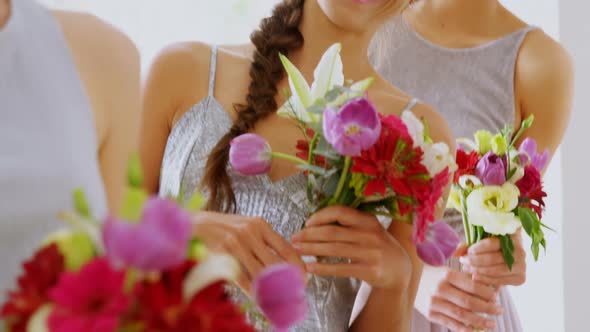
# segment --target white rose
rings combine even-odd
[[[424,144],[423,146],[424,154],[422,162],[427,169],[430,176],[434,176],[442,171],[448,167],[450,172],[454,172],[457,167],[455,162],[455,158],[450,154],[450,150],[447,144],[441,142],[433,144]]]
[[[413,112],[409,111],[404,111],[401,116],[401,119],[408,129],[408,131],[413,141],[413,147],[422,147],[424,144],[424,125],[421,120],[416,117]]]
[[[502,186],[485,186],[474,190],[467,198],[467,206],[469,222],[474,225],[483,227],[486,232],[495,235],[499,235],[514,234],[521,226],[521,221],[512,211],[517,207],[520,193],[517,187],[511,183],[507,183]]]

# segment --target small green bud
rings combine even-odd
[[[480,130],[475,133],[475,140],[478,147],[478,152],[482,155],[486,154],[488,152],[492,149],[491,143],[493,135],[488,131],[484,130]]]
[[[508,144],[506,140],[503,135],[499,134],[498,134],[493,137],[491,142],[492,150],[496,155],[501,156],[507,153]]]

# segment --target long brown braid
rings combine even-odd
[[[305,0],[285,0],[275,7],[271,16],[262,20],[259,29],[253,32],[250,37],[251,41],[255,47],[255,51],[249,74],[251,79],[245,104],[237,104],[233,106],[237,112],[237,119],[229,131],[220,140],[210,153],[201,186],[209,191],[209,199],[206,206],[207,210],[227,212],[235,211],[235,196],[227,170],[229,155],[230,143],[233,138],[252,130],[258,121],[276,112],[278,106],[275,98],[278,91],[277,85],[284,77],[284,70],[279,57],[279,52],[286,55],[291,51],[301,48],[304,42],[303,34],[298,30],[303,17],[303,9]]]

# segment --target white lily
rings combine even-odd
[[[184,282],[183,289],[183,295],[185,300],[189,300],[200,291],[213,283],[221,280],[234,281],[240,273],[239,263],[232,256],[221,254],[209,254],[206,260],[201,262],[190,271]]]
[[[285,104],[279,109],[278,114],[284,116],[288,116],[307,123],[317,122],[321,119],[318,115],[310,113],[306,110],[319,99],[324,97],[333,87],[344,83],[343,64],[340,56],[341,44],[337,43],[329,48],[323,55],[318,65],[314,71],[314,81],[310,87],[301,73],[290,61],[289,59],[281,54],[279,56],[288,75],[288,79],[291,92],[291,96]]]

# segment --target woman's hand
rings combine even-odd
[[[477,313],[486,313],[492,315],[500,315],[502,312],[502,308],[494,303],[497,296],[497,289],[474,280],[473,280],[470,274],[447,269],[432,268],[427,272],[425,268],[425,275],[433,273],[438,275],[433,277],[430,275],[428,280],[434,283],[435,288],[431,293],[429,307],[423,312],[429,320],[457,332],[469,332],[473,331],[473,327],[477,327],[489,329],[495,329],[495,324],[494,320],[485,318]],[[438,283],[435,283],[435,278],[438,278]]]
[[[248,292],[253,280],[266,267],[283,262],[287,262],[298,265],[304,270],[304,263],[291,245],[284,239],[262,218],[254,218],[242,216],[208,212],[200,212],[194,218],[194,232],[211,250],[225,252],[236,258],[242,266],[242,273],[238,284]]]
[[[339,206],[333,206],[322,210],[312,216],[306,223],[306,228],[293,236],[292,240],[294,246],[300,255],[338,257],[351,259],[351,263],[307,263],[307,271],[316,275],[342,277],[352,277],[365,281],[374,288],[393,289],[401,289],[407,287],[410,281],[412,268],[410,258],[395,238],[384,229],[375,217],[350,208]]]
[[[520,231],[512,236],[514,247],[514,263],[511,271],[507,266],[502,255],[499,238],[491,238],[485,239],[471,246],[467,251],[467,255],[460,258],[464,271],[473,274],[473,279],[488,285],[499,287],[508,285],[517,286],[524,284],[526,280],[526,253],[523,244],[521,233]]]

